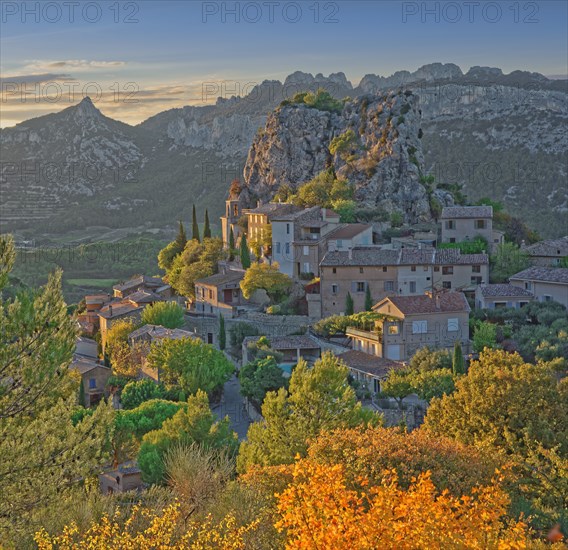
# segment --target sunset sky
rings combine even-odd
[[[567,74],[567,1],[511,2],[404,2],[398,1],[302,2],[262,2],[139,1],[133,2],[2,2],[0,63],[1,83],[1,126],[11,126],[23,120],[63,109],[90,95],[99,109],[109,116],[134,124],[168,108],[203,103],[202,88],[205,82],[219,84],[219,95],[232,95],[231,84],[221,87],[221,82],[230,81],[235,90],[266,79],[282,80],[297,69],[311,74],[343,71],[355,86],[367,72],[387,76],[400,69],[412,70],[431,62],[454,62],[465,72],[473,65],[501,67],[505,73],[518,69],[559,76]],[[236,7],[239,12],[239,21],[230,10]]]

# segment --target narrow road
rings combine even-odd
[[[240,441],[246,438],[247,431],[251,421],[244,408],[244,400],[240,393],[240,382],[234,374],[224,387],[224,394],[221,403],[212,409],[215,414],[220,418],[229,417],[231,423],[231,427],[238,435]]]

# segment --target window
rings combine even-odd
[[[393,291],[394,289],[394,281],[385,281],[384,284],[384,290],[387,291]]]
[[[549,295],[544,295],[543,297],[543,301],[548,302],[552,301],[552,297]]]
[[[387,266],[383,266],[382,269],[383,272],[387,272],[387,268],[388,270]]]
[[[459,320],[456,318],[451,318],[447,320],[447,328],[448,332],[455,332],[459,330]]]
[[[434,272],[439,272],[440,270],[439,266],[435,266],[434,268]]]
[[[411,266],[411,270],[412,272],[416,272],[416,266]]]
[[[356,292],[360,293],[365,292],[365,288],[366,286],[365,282],[357,282],[356,285]]]
[[[453,266],[444,266],[442,269],[442,274],[445,275],[453,275],[454,271],[453,270]]]
[[[289,234],[290,234],[290,225],[288,222],[286,225],[286,233]]]
[[[532,291],[532,283],[530,281],[526,281],[528,282],[525,282],[525,289],[530,291],[531,289]]]
[[[94,378],[90,378],[89,381],[89,389],[96,389],[96,379]]]
[[[479,265],[473,265],[472,268],[472,272],[475,273],[480,273],[481,271],[481,266]]]
[[[365,268],[361,267],[359,269],[360,274],[363,274],[364,273],[364,269]]]
[[[409,286],[409,291],[412,293],[416,293],[416,282],[414,281],[410,281]]]
[[[304,256],[308,256],[309,254],[309,248],[308,246],[304,246],[303,249],[303,254]]]
[[[281,251],[281,244],[282,243],[279,242],[275,243],[275,253],[279,255],[280,255]]]
[[[210,288],[209,291],[209,299],[213,299],[213,292]]]
[[[455,243],[456,241],[457,240],[453,237],[449,239],[450,244],[451,243]]]
[[[445,223],[446,230],[447,229],[451,230],[455,229],[455,221],[453,220],[447,220]]]
[[[478,285],[482,284],[482,277],[478,276],[472,276],[471,279],[471,284],[474,285]]]
[[[412,333],[415,334],[423,334],[427,333],[427,321],[425,320],[421,320],[419,321],[413,321],[412,324]]]
[[[337,294],[338,292],[338,285],[334,284],[332,285],[331,286],[331,290],[332,294]]]
[[[445,289],[451,289],[451,281],[443,281],[442,286]]]
[[[485,229],[486,227],[486,221],[484,220],[475,220],[475,228],[478,229]]]
[[[525,307],[528,303],[527,301],[522,301],[520,302],[519,303],[519,307],[521,308]]]
[[[342,248],[343,246],[343,241],[340,239],[338,239],[337,242],[337,248]]]
[[[287,242],[285,244],[285,254],[288,255],[290,254],[290,244],[291,243]]]
[[[501,308],[506,308],[507,306],[507,302],[494,302],[494,306],[496,309]]]
[[[397,324],[393,324],[388,326],[388,334],[393,335],[398,335],[399,333],[399,325]]]
[[[333,268],[332,269],[332,273],[335,274],[337,273],[337,271],[335,267]]]
[[[308,262],[304,262],[303,266],[304,270],[304,273],[309,273],[311,272],[310,263]]]

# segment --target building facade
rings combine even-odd
[[[510,277],[510,281],[511,285],[522,288],[532,293],[537,300],[542,302],[553,301],[559,302],[568,308],[568,268],[535,267],[531,267]]]

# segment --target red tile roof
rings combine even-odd
[[[459,292],[444,292],[437,293],[435,299],[428,295],[408,296],[391,296],[386,298],[373,307],[375,311],[388,300],[405,315],[422,314],[430,314],[456,312],[470,312],[470,307],[463,293]]]

